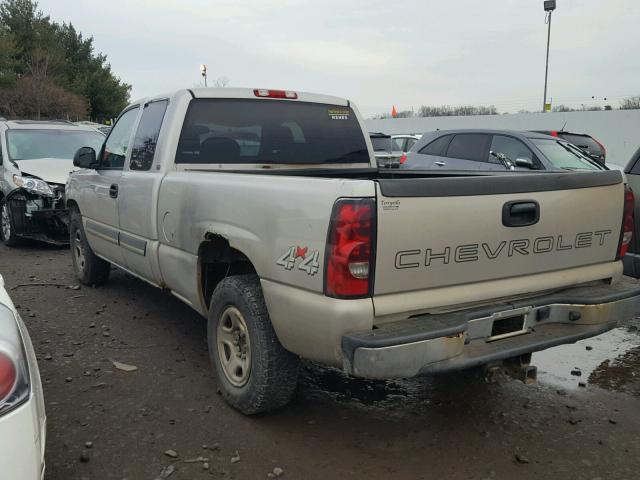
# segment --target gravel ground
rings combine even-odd
[[[227,406],[218,394],[208,361],[204,320],[177,299],[117,270],[102,288],[77,287],[68,250],[32,245],[10,250],[0,245],[0,272],[31,333],[40,364],[48,416],[47,467],[46,480],[106,479],[258,479],[280,476],[293,479],[431,479],[538,478],[587,479],[637,479],[640,465],[640,346],[636,324],[626,326],[607,341],[589,340],[597,348],[577,346],[583,354],[572,356],[574,367],[583,368],[598,353],[605,356],[580,377],[541,372],[539,384],[527,385],[501,376],[488,383],[477,372],[402,381],[374,382],[347,378],[338,371],[306,363],[292,404],[274,413],[247,419]],[[567,357],[557,348],[550,359]],[[547,360],[548,370],[562,363]],[[580,379],[587,386],[574,388]],[[41,282],[47,286],[28,285]]]

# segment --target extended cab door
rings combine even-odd
[[[120,116],[106,140],[99,155],[99,164],[98,169],[80,173],[76,177],[80,194],[79,203],[84,222],[85,231],[92,248],[99,254],[115,264],[122,265],[122,257],[119,245],[119,223],[118,212],[119,190],[123,167],[128,154],[134,128],[139,111],[139,106],[135,106],[126,111]]]
[[[157,227],[157,202],[159,186],[163,176],[159,161],[155,155],[165,114],[169,100],[161,99],[145,104],[132,144],[131,155],[121,177],[118,206],[120,231],[120,242],[125,268],[155,284],[160,283],[160,273],[157,263],[158,232]]]

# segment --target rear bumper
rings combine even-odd
[[[502,304],[487,308],[435,315],[423,315],[365,332],[352,333],[342,336],[343,368],[352,375],[368,378],[399,378],[464,369],[489,363],[598,335],[615,327],[621,322],[635,315],[640,310],[640,284],[630,280],[624,280],[618,284],[571,288],[552,294]]]

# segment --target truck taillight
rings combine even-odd
[[[624,197],[624,210],[622,223],[622,227],[619,244],[617,259],[623,258],[627,251],[632,238],[634,227],[634,195],[632,190],[629,186],[625,186]]]
[[[362,298],[371,295],[374,264],[375,240],[375,201],[371,198],[363,198],[355,199],[338,199],[334,205],[328,234],[325,258],[325,294],[330,297],[341,298]]]
[[[292,91],[277,90],[267,89],[254,89],[254,95],[258,97],[273,98],[296,99],[298,98],[297,92]]]

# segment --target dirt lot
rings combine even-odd
[[[297,395],[287,408],[269,415],[247,418],[230,409],[218,395],[208,362],[204,320],[175,298],[115,270],[109,283],[101,288],[77,288],[68,251],[33,245],[10,250],[0,246],[0,272],[30,331],[39,359],[48,413],[47,480],[102,479],[128,480],[167,478],[172,480],[217,478],[262,479],[279,467],[287,479],[353,479],[376,478],[411,479],[557,478],[568,479],[637,479],[640,468],[640,339],[635,322],[602,337],[534,356],[541,369],[538,385],[527,385],[504,377],[491,384],[476,374],[387,382],[371,382],[347,378],[339,372],[309,364],[303,370]],[[129,372],[114,368],[113,360],[138,367]],[[174,449],[177,459],[164,454]],[[48,286],[28,285],[41,282]]]

